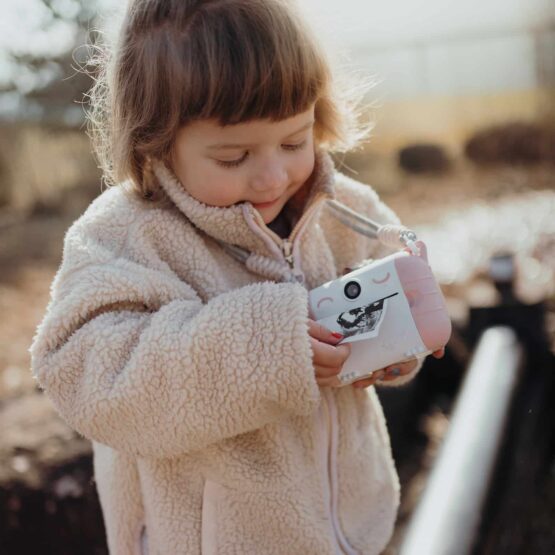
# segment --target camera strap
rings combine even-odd
[[[326,207],[330,213],[343,224],[360,233],[368,237],[379,240],[383,244],[396,248],[400,248],[408,247],[413,254],[418,254],[418,248],[415,244],[417,238],[414,232],[402,225],[388,224],[382,225],[375,222],[371,219],[358,213],[345,205],[335,200],[330,199],[326,203]]]
[[[383,244],[395,248],[409,248],[412,253],[418,255],[419,251],[418,247],[415,243],[417,238],[414,232],[402,225],[388,224],[382,225],[377,223],[371,219],[358,213],[347,206],[335,200],[329,199],[325,205],[331,215],[345,225],[357,232],[370,238],[378,240]],[[249,257],[249,252],[240,247],[226,243],[222,241],[217,242],[232,256],[244,264]]]

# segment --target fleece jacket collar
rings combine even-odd
[[[196,227],[215,239],[233,245],[238,246],[252,253],[256,253],[265,256],[272,256],[272,249],[269,245],[269,238],[277,242],[279,237],[267,227],[259,213],[250,202],[243,202],[227,207],[218,207],[210,206],[197,200],[187,192],[173,172],[161,162],[156,162],[153,166],[155,174],[160,184],[166,193],[177,207]],[[334,198],[333,174],[334,170],[330,155],[323,151],[317,151],[315,158],[315,168],[310,179],[311,189],[303,210],[303,215],[310,210],[310,219],[317,211],[315,204],[320,205],[326,198]]]

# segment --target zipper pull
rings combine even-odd
[[[294,259],[292,252],[292,243],[288,240],[284,240],[282,244],[282,249],[285,260],[290,267],[292,276],[291,281],[300,283],[304,283],[305,277],[303,272],[295,268]]]
[[[282,249],[284,256],[285,261],[288,263],[289,266],[293,271],[294,267],[294,258],[292,252],[292,244],[289,240],[284,240],[282,244]]]

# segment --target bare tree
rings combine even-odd
[[[85,99],[84,94],[92,84],[91,76],[83,69],[87,58],[88,45],[94,44],[96,35],[92,29],[96,18],[99,6],[97,0],[36,0],[37,8],[42,15],[39,29],[26,29],[21,31],[26,33],[39,32],[48,38],[62,32],[67,37],[66,46],[62,51],[40,52],[18,47],[17,51],[9,48],[7,54],[12,70],[10,79],[0,85],[0,96],[9,95],[15,107],[10,119],[37,119],[45,122],[76,125],[83,121],[83,110],[81,104]]]

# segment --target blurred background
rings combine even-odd
[[[524,431],[503,437],[499,451],[508,462],[494,473],[474,546],[474,553],[555,554],[555,467],[553,457],[552,383],[555,330],[555,8],[552,0],[388,0],[302,0],[301,6],[337,64],[374,84],[366,98],[368,116],[376,123],[370,140],[362,149],[336,160],[342,171],[373,186],[386,202],[428,243],[431,266],[442,285],[455,328],[445,359],[428,362],[416,382],[398,392],[381,392],[404,491],[398,525],[387,554],[398,553],[448,431],[454,408],[481,331],[500,307],[508,306],[520,339],[541,358],[530,357],[518,380],[534,384],[539,394],[517,387],[517,397],[530,416],[522,415],[512,402],[504,428]],[[65,425],[36,386],[30,374],[28,348],[47,304],[50,283],[60,262],[64,232],[101,190],[101,177],[85,132],[84,117],[92,69],[87,63],[99,33],[114,34],[122,5],[113,0],[3,0],[0,24],[0,490],[0,553],[7,553],[103,554],[107,553],[92,473],[90,444]],[[515,491],[507,484],[519,481],[527,487]],[[537,314],[534,326],[522,314]],[[518,468],[532,468],[525,476]],[[499,259],[505,269],[499,274]]]

